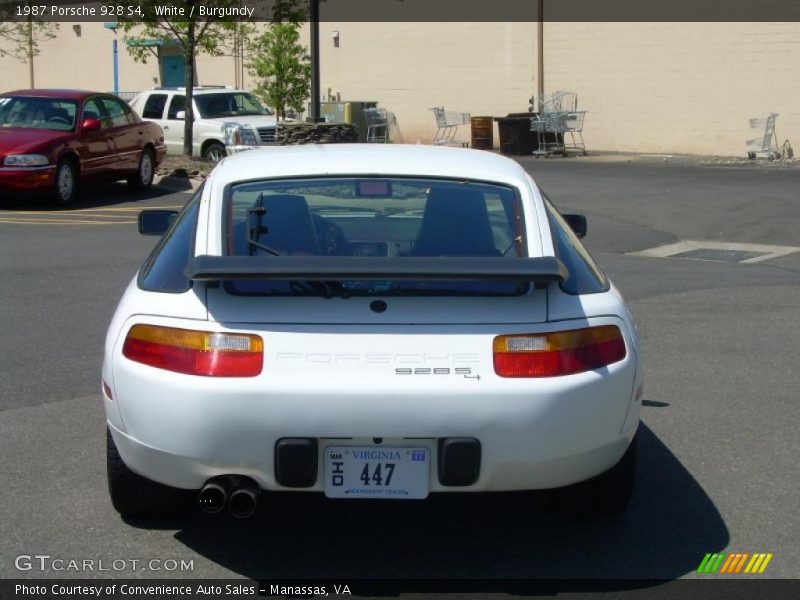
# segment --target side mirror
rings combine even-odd
[[[185,120],[186,116],[186,111],[182,110],[181,111],[177,111],[175,115],[175,119],[180,120]]]
[[[160,236],[166,233],[177,217],[180,212],[171,210],[150,209],[152,210],[144,210],[139,213],[138,220],[138,229],[140,234],[147,235],[156,235]]]
[[[85,132],[101,130],[101,121],[96,118],[88,118],[83,120],[82,125],[82,130]]]
[[[583,238],[587,235],[588,226],[586,217],[582,214],[563,214],[563,218],[578,238]]]

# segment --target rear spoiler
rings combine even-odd
[[[193,258],[186,267],[185,273],[189,279],[197,281],[244,280],[270,280],[321,281],[356,280],[378,281],[397,280],[481,281],[516,281],[546,283],[565,280],[568,276],[568,270],[562,262],[554,257],[523,258],[483,257],[366,257],[344,256],[212,256],[204,255]]]

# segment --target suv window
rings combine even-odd
[[[174,95],[170,103],[167,118],[170,120],[178,120],[177,113],[185,110],[185,105],[186,99],[184,95]]]
[[[149,119],[162,119],[167,99],[167,94],[152,94],[147,99],[142,111],[142,118]]]
[[[184,274],[184,269],[193,255],[195,235],[202,192],[202,186],[187,204],[170,229],[163,237],[145,262],[141,270],[138,281],[139,287],[147,291],[167,293],[182,293],[191,288],[191,282]]]
[[[272,114],[268,110],[261,106],[257,100],[250,94],[245,92],[225,92],[223,93],[212,93],[198,94],[194,98],[198,111],[203,118],[214,118]]]
[[[128,126],[131,122],[128,117],[128,112],[123,104],[118,100],[104,96],[101,101],[109,115],[113,127]]]
[[[330,177],[241,183],[229,187],[227,195],[226,241],[228,254],[248,256],[275,253],[290,255],[388,257],[399,256],[433,257],[446,256],[473,257],[513,257],[526,255],[521,203],[515,189],[505,185],[437,179],[382,177],[356,178]],[[504,295],[525,293],[529,286],[515,282],[384,281],[341,281],[350,295]],[[227,284],[228,291],[243,294],[315,294],[319,289],[297,282],[238,281]]]
[[[541,189],[539,189],[544,199],[553,241],[556,257],[560,259],[568,269],[569,275],[567,279],[561,283],[561,289],[566,293],[575,295],[604,292],[609,289],[608,280],[589,252],[562,217]]]

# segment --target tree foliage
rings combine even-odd
[[[200,0],[171,0],[170,5],[182,10],[177,14],[156,14],[166,5],[162,0],[139,0],[144,17],[120,17],[119,27],[125,34],[125,40],[129,52],[134,59],[140,62],[147,62],[154,54],[154,46],[174,45],[179,48],[185,61],[185,82],[186,94],[183,153],[188,156],[192,155],[193,107],[193,87],[197,79],[195,71],[195,57],[200,54],[216,56],[224,53],[226,40],[229,34],[236,25],[236,21],[220,19],[212,15],[199,16]],[[214,6],[221,9],[238,6],[238,0],[215,0]]]
[[[34,20],[19,22],[0,22],[0,37],[6,42],[0,45],[0,57],[8,56],[25,63],[29,62],[40,53],[40,44],[56,37],[56,33],[59,28],[59,24],[54,22],[46,22]]]
[[[303,104],[309,95],[310,89],[311,68],[310,57],[305,47],[299,41],[299,22],[273,22],[268,25],[261,34],[252,39],[250,46],[250,61],[248,65],[250,73],[256,81],[255,94],[267,104],[275,108],[279,118],[285,118],[287,107],[301,113]]]

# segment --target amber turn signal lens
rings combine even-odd
[[[601,368],[624,359],[627,354],[624,339],[618,327],[611,325],[573,330],[539,334],[498,336],[494,339],[493,346],[494,367],[497,374],[502,377],[550,377],[568,375]]]
[[[258,335],[209,332],[139,324],[133,326],[128,333],[123,348],[123,355],[131,360],[158,368],[186,374],[215,377],[251,377],[260,374],[263,366],[263,341]]]

